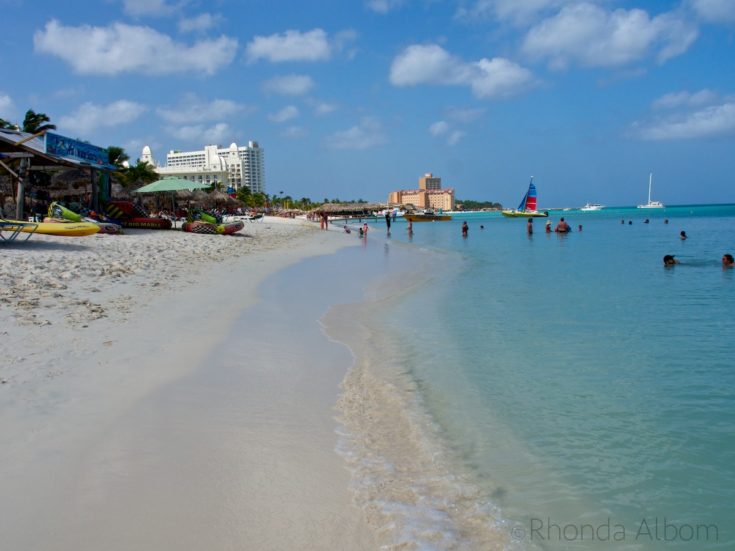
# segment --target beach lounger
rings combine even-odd
[[[32,222],[10,221],[0,218],[0,242],[10,242],[15,240],[20,233],[26,233],[26,240],[28,240],[38,227],[37,223]],[[10,234],[6,236],[3,232]]]

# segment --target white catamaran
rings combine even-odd
[[[645,208],[649,209],[654,208],[664,208],[664,204],[659,201],[652,201],[651,199],[652,177],[652,173],[649,173],[648,203],[639,205],[638,204],[637,208]]]

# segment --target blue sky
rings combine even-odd
[[[47,113],[61,133],[103,146],[120,145],[136,160],[146,143],[160,162],[168,150],[200,149],[204,144],[258,141],[265,150],[267,191],[298,197],[385,200],[390,190],[415,187],[422,173],[433,172],[461,198],[492,200],[515,207],[534,174],[541,206],[577,206],[589,201],[613,205],[635,204],[646,200],[649,171],[654,173],[654,198],[667,204],[735,202],[735,0],[626,1],[608,0],[355,0],[285,1],[109,0],[62,2],[0,0],[4,23],[0,53],[0,118],[20,122],[27,108]]]

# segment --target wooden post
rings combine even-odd
[[[29,170],[31,162],[29,158],[22,158],[20,162],[18,173],[18,181],[16,199],[16,214],[15,216],[17,220],[24,220],[24,200],[25,186],[24,181]]]

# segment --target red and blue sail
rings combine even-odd
[[[517,210],[520,211],[537,211],[537,193],[535,185],[533,183],[533,178],[532,176],[527,193],[524,196]]]

